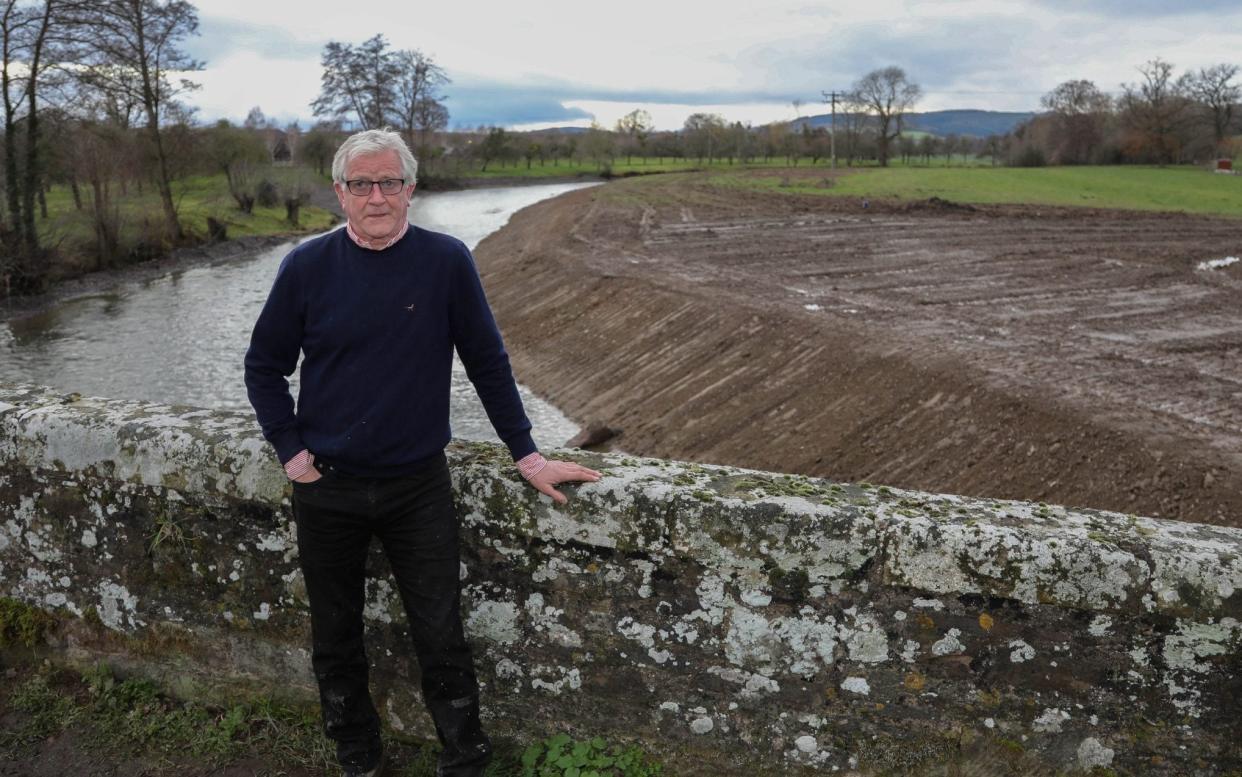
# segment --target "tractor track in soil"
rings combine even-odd
[[[520,379],[580,422],[602,422],[624,431],[614,445],[628,452],[979,496],[1025,499],[1226,525],[1242,526],[1242,264],[1202,271],[1199,262],[1242,254],[1242,220],[1171,214],[1029,206],[968,206],[940,201],[871,203],[722,186],[701,175],[669,175],[574,192],[526,209],[478,247],[478,262]]]

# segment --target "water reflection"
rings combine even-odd
[[[133,283],[104,293],[72,300],[46,311],[0,325],[0,380],[47,385],[66,392],[250,411],[242,378],[242,361],[253,323],[270,288],[279,263],[293,242],[249,256],[198,266],[141,283]],[[418,195],[411,209],[411,221],[424,227],[456,235],[472,248],[484,237],[504,224],[514,211],[539,200],[583,186],[577,183]],[[470,439],[496,439],[460,363],[455,364],[451,407],[454,435]],[[560,412],[521,389],[540,444],[561,444],[577,430]]]

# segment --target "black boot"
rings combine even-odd
[[[479,702],[476,695],[457,699],[437,700],[428,703],[428,708],[434,720],[438,737],[443,749],[437,767],[436,777],[480,777],[493,754],[490,741],[482,729],[479,713]]]

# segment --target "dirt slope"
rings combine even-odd
[[[1229,525],[1242,522],[1242,265],[1198,271],[1199,261],[1242,254],[1242,221],[1187,216],[1007,206],[976,209],[937,201],[912,205],[859,202],[716,187],[697,176],[662,176],[575,192],[523,211],[477,249],[480,268],[520,379],[581,422],[599,421],[624,429],[615,446],[630,452],[968,494],[1027,499]]]

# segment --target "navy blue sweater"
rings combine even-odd
[[[353,474],[375,476],[400,475],[443,449],[450,439],[449,406],[452,357],[455,346],[494,428],[516,460],[536,450],[499,331],[490,310],[469,250],[456,238],[411,226],[400,242],[380,252],[358,248],[342,228],[298,246],[282,261],[268,299],[254,328],[245,360],[245,379],[250,400],[265,435],[283,464],[304,448]],[[287,380],[297,364],[300,351],[303,355],[296,413]]]

